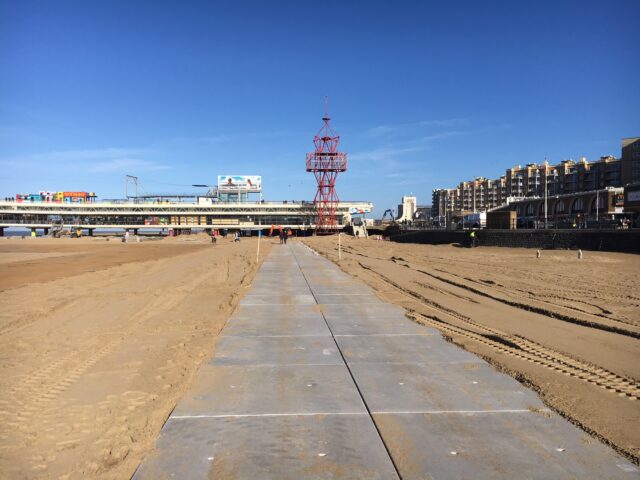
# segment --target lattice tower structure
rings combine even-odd
[[[336,233],[339,227],[335,215],[339,200],[335,187],[338,173],[347,171],[347,154],[338,151],[340,137],[331,128],[328,113],[322,119],[324,123],[314,138],[315,151],[306,155],[306,171],[314,173],[318,186],[314,201],[318,217],[316,230],[317,234],[329,234]]]

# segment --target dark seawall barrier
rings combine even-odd
[[[640,230],[489,230],[485,229],[476,231],[478,246],[490,246],[524,248],[551,249],[576,249],[630,253],[640,253]],[[389,233],[392,241],[403,243],[439,244],[460,244],[468,247],[470,243],[469,231],[421,230],[423,231],[404,231]]]

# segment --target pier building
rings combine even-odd
[[[296,231],[315,231],[318,217],[316,206],[311,201],[291,202],[286,201],[278,202],[265,201],[249,202],[213,202],[210,198],[202,197],[193,202],[151,202],[137,203],[131,202],[55,203],[37,202],[29,203],[0,200],[0,236],[6,228],[19,227],[35,230],[43,230],[46,235],[51,228],[60,226],[80,228],[90,235],[97,230],[114,230],[153,231],[174,229],[174,231],[219,229],[253,231],[268,231],[273,224]],[[352,213],[373,210],[373,203],[364,201],[343,201],[338,204],[336,210],[336,221],[339,228],[350,224]]]

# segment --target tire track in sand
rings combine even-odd
[[[77,381],[85,373],[103,358],[111,353],[149,319],[160,312],[167,311],[182,301],[183,297],[206,279],[211,273],[207,271],[193,278],[188,282],[171,290],[172,295],[164,295],[158,294],[153,300],[138,311],[127,324],[127,328],[119,331],[115,337],[100,348],[96,350],[90,347],[79,351],[74,351],[29,374],[14,380],[13,386],[8,389],[6,398],[0,400],[0,421],[7,421],[8,425],[16,423],[9,418],[15,417],[18,422],[23,422],[35,414],[42,413],[46,415],[47,411],[46,406]],[[21,407],[20,398],[31,398],[29,405]],[[69,370],[65,369],[62,378],[54,374],[61,371],[65,365],[69,365]],[[79,360],[86,355],[87,359]]]
[[[470,329],[454,325],[437,316],[424,315],[412,309],[408,309],[408,317],[415,321],[431,326],[448,333],[453,333],[474,340],[502,353],[513,356],[589,383],[632,400],[640,400],[640,384],[634,380],[616,374],[603,368],[575,359],[525,338],[507,334],[499,330],[481,325],[469,318],[428,299],[419,293],[403,287],[384,275],[359,262],[360,266],[366,271],[409,298],[416,299],[429,308],[435,310],[442,315],[454,317],[457,321],[462,321],[483,333],[479,333]]]

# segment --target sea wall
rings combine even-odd
[[[571,248],[576,249],[633,253],[640,253],[640,230],[536,230],[494,230],[484,229],[476,232],[478,246],[516,247],[525,248],[550,249],[556,248],[565,249]],[[397,242],[406,243],[439,244],[458,244],[469,247],[470,241],[469,231],[423,230],[421,231],[406,231],[394,232],[390,234],[390,239]]]

